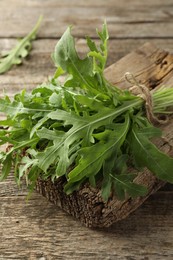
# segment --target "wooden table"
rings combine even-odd
[[[162,259],[173,259],[173,206],[172,202],[173,188],[169,185],[150,197],[137,211],[130,215],[127,219],[117,223],[110,228],[103,230],[91,230],[84,227],[76,220],[51,204],[44,198],[36,193],[26,202],[26,192],[24,188],[18,190],[11,175],[6,181],[0,184],[0,260],[11,259],[36,259],[40,260],[59,259],[118,259],[132,260],[137,259],[145,260]],[[36,85],[44,81],[54,73],[55,69],[50,56],[57,41],[69,24],[74,24],[73,34],[76,38],[78,49],[82,55],[86,50],[84,36],[89,35],[96,38],[95,27],[100,28],[106,17],[110,36],[110,48],[108,65],[112,64],[125,55],[147,41],[154,43],[159,47],[173,52],[173,0],[147,0],[143,1],[133,0],[129,1],[123,0],[91,0],[70,0],[48,0],[0,0],[0,51],[9,50],[16,42],[16,38],[26,35],[34,25],[40,14],[44,14],[44,20],[37,39],[33,44],[33,50],[22,66],[15,67],[7,73],[0,76],[0,96],[3,89],[11,96],[22,88],[31,89]]]

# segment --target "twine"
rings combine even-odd
[[[169,119],[166,115],[164,119],[160,119],[160,118],[154,115],[153,110],[153,102],[152,95],[149,89],[144,85],[139,83],[136,79],[134,75],[129,72],[126,72],[124,76],[126,81],[128,82],[133,86],[129,89],[132,93],[133,90],[139,90],[140,94],[136,95],[139,96],[145,101],[145,107],[147,119],[148,119],[150,123],[155,124],[165,124],[167,123]]]

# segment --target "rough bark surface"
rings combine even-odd
[[[50,180],[44,181],[40,179],[37,183],[37,189],[43,196],[47,197],[50,201],[59,206],[64,210],[78,219],[88,227],[107,227],[119,220],[123,219],[142,204],[149,196],[163,186],[164,182],[159,180],[151,173],[146,169],[136,178],[136,182],[145,185],[148,189],[148,194],[144,197],[139,197],[135,199],[129,198],[123,201],[119,201],[115,196],[111,197],[108,202],[104,202],[101,197],[100,191],[99,189],[90,187],[88,183],[82,186],[79,191],[74,192],[72,195],[68,196],[63,192],[63,186],[64,180],[61,178],[54,183]],[[152,91],[161,86],[163,81],[166,85],[166,80],[170,79],[173,75],[172,71],[173,67],[173,55],[172,55],[165,51],[157,48],[151,44],[145,44],[140,48],[126,56],[115,64],[106,69],[105,73],[107,77],[112,83],[127,89],[130,87],[129,83],[124,81],[123,76],[125,72],[129,71],[134,74],[138,81],[145,84]],[[170,144],[166,143],[162,140],[157,140],[156,145],[163,151],[170,154],[172,153],[171,147],[173,122],[173,118],[170,117],[169,123],[161,127],[165,136]],[[171,86],[169,80],[169,87]]]

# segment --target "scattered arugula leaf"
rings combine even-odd
[[[0,58],[0,74],[2,74],[6,72],[11,69],[11,68],[14,64],[18,64],[17,65],[22,63],[22,59],[26,57],[29,53],[32,47],[31,42],[36,38],[36,34],[39,28],[40,24],[42,20],[42,16],[40,16],[39,19],[36,24],[32,30],[27,36],[20,40],[14,48]]]
[[[2,166],[1,180],[5,179],[8,175],[12,166],[14,166],[16,183],[20,184],[20,179],[25,178],[31,190],[33,189],[38,177],[45,179],[50,178],[54,181],[62,175],[67,179],[63,190],[68,194],[79,188],[81,184],[88,180],[93,187],[101,182],[101,195],[106,202],[112,193],[116,194],[119,199],[124,199],[127,195],[132,197],[143,196],[147,193],[147,188],[135,183],[136,174],[128,173],[128,166],[132,165],[138,169],[146,167],[160,179],[173,183],[173,158],[163,153],[152,143],[152,139],[162,135],[160,129],[153,127],[146,118],[142,98],[132,95],[128,90],[124,91],[110,84],[104,77],[104,72],[108,51],[108,33],[106,24],[104,24],[102,30],[97,32],[100,39],[99,47],[87,36],[89,51],[85,58],[81,59],[76,52],[74,39],[71,34],[71,28],[67,29],[55,48],[53,59],[57,67],[54,77],[49,81],[37,87],[30,93],[23,91],[15,95],[12,101],[6,96],[0,100],[0,111],[6,113],[7,119],[0,121],[0,145],[7,143],[12,145],[7,153],[0,152],[0,162]],[[172,113],[173,88],[159,90],[153,93],[154,113]],[[58,79],[63,73],[66,77],[63,83]]]

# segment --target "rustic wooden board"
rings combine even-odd
[[[111,229],[101,230],[91,230],[84,227],[70,216],[68,216],[61,210],[53,206],[40,196],[34,193],[32,198],[28,203],[24,203],[25,196],[20,193],[11,193],[6,190],[6,196],[1,197],[1,203],[0,220],[1,224],[0,235],[0,259],[5,260],[18,259],[16,260],[31,259],[45,260],[54,259],[85,259],[91,259],[103,260],[108,259],[112,260],[116,259],[120,260],[124,259],[145,260],[161,260],[166,259],[171,260],[173,257],[172,241],[173,227],[173,214],[172,195],[168,192],[159,192],[154,195],[137,211],[127,219],[114,225]],[[10,185],[15,185],[11,180]]]
[[[145,1],[140,3],[136,0],[130,1],[130,5],[124,0],[120,2],[119,0],[111,1],[92,1],[67,1],[54,0],[49,2],[45,1],[25,1],[17,0],[13,1],[7,0],[1,0],[0,5],[1,13],[0,20],[4,22],[0,22],[0,37],[10,37],[23,36],[27,30],[29,30],[40,14],[44,14],[44,20],[42,25],[42,29],[39,34],[39,37],[44,38],[56,38],[62,34],[68,25],[72,24],[75,25],[74,30],[74,35],[82,37],[86,34],[93,36],[95,36],[95,27],[100,27],[106,17],[109,24],[109,29],[111,37],[116,38],[159,38],[168,38],[173,37],[172,24],[172,11],[173,5],[171,0],[163,1],[158,0],[152,1]]]
[[[31,259],[45,260],[54,259],[93,259],[103,260],[108,259],[112,260],[116,259],[120,260],[124,259],[155,260],[172,259],[173,255],[172,243],[173,223],[173,216],[172,193],[169,191],[160,191],[151,196],[142,207],[135,212],[127,219],[116,224],[110,228],[102,230],[91,230],[84,227],[77,221],[63,212],[61,209],[55,207],[38,194],[34,194],[28,203],[24,203],[26,194],[25,190],[18,191],[13,179],[9,178],[6,182],[6,187],[1,185],[0,194],[1,199],[0,220],[0,259],[4,260],[18,259],[16,260]]]
[[[6,182],[5,187],[2,183],[0,193],[2,206],[0,211],[1,229],[3,240],[0,246],[0,252],[4,259],[50,259],[55,259],[59,256],[59,259],[71,259],[72,253],[75,259],[88,259],[107,259],[115,259],[113,258],[121,259],[129,257],[136,259],[141,259],[144,251],[146,257],[152,257],[152,259],[162,259],[163,255],[169,259],[173,254],[171,248],[172,206],[172,192],[169,191],[165,192],[161,191],[155,195],[139,210],[126,220],[115,225],[110,229],[95,231],[89,231],[84,228],[72,218],[69,217],[60,210],[55,208],[42,199],[39,195],[34,194],[29,203],[24,203],[26,193],[25,189],[19,191],[10,177]],[[159,240],[159,244],[151,240],[160,232]],[[101,243],[102,245],[97,252],[93,249]],[[128,254],[129,247],[135,248]],[[142,69],[138,65],[136,73]],[[135,51],[135,55],[139,55],[140,51]],[[166,243],[164,240],[165,233],[167,237]],[[42,244],[42,253],[39,249]],[[92,237],[96,243],[91,242]],[[164,227],[169,226],[169,231]],[[26,246],[24,241],[27,241],[27,251]],[[57,250],[56,253],[54,250],[55,246]],[[34,240],[33,239],[33,231],[34,229]],[[147,244],[145,237],[147,235]],[[82,246],[82,240],[85,246]],[[150,54],[152,58],[152,51]],[[9,242],[11,246],[9,249]],[[145,70],[148,65],[143,69]],[[52,240],[54,241],[52,246]]]
[[[42,83],[44,81],[46,81],[49,76],[52,76],[55,71],[55,68],[50,56],[53,51],[58,39],[38,39],[33,44],[33,49],[30,54],[24,62],[22,66],[14,66],[12,70],[3,75],[0,75],[0,80],[1,84],[0,88],[6,91],[11,94],[15,93],[23,88],[29,89],[31,90],[34,85]],[[145,43],[146,39],[130,39],[126,40],[110,40],[109,45],[109,52],[107,66],[108,66],[118,61],[118,60]],[[169,52],[173,52],[173,39],[167,39],[165,40],[161,39],[159,40],[153,39],[149,42],[157,45],[157,46]],[[0,40],[0,53],[10,50],[14,46],[17,40],[5,38]],[[86,44],[85,39],[76,39],[78,53],[83,57],[88,50]],[[1,96],[4,93],[0,93]]]
[[[162,190],[153,195],[136,211],[127,219],[106,230],[95,231],[89,230],[59,209],[47,202],[42,196],[34,194],[28,203],[25,202],[26,191],[23,189],[19,192],[11,176],[5,183],[0,183],[0,260],[21,259],[37,259],[41,260],[58,259],[109,259],[134,260],[138,259],[149,260],[173,259],[173,208],[172,204],[173,190],[172,186],[167,186]],[[39,40],[35,42],[33,51],[22,67],[15,68],[4,76],[0,75],[0,89],[6,89],[7,93],[12,95],[24,87],[31,89],[54,72],[53,65],[49,57],[52,48],[68,24],[75,23],[74,33],[78,40],[82,54],[85,50],[82,38],[87,34],[95,35],[95,27],[100,27],[104,19],[107,18],[111,39],[110,44],[111,48],[108,65],[113,63],[141,45],[148,40],[155,43],[159,47],[173,52],[173,39],[172,35],[173,29],[172,16],[173,4],[172,0],[147,0],[143,1],[135,0],[128,1],[110,0],[72,0],[51,0],[47,1],[39,0],[0,0],[0,52],[11,47],[15,42],[13,38],[24,36],[32,27],[41,11],[44,15],[44,20],[39,35]],[[171,77],[167,82],[172,82]]]

